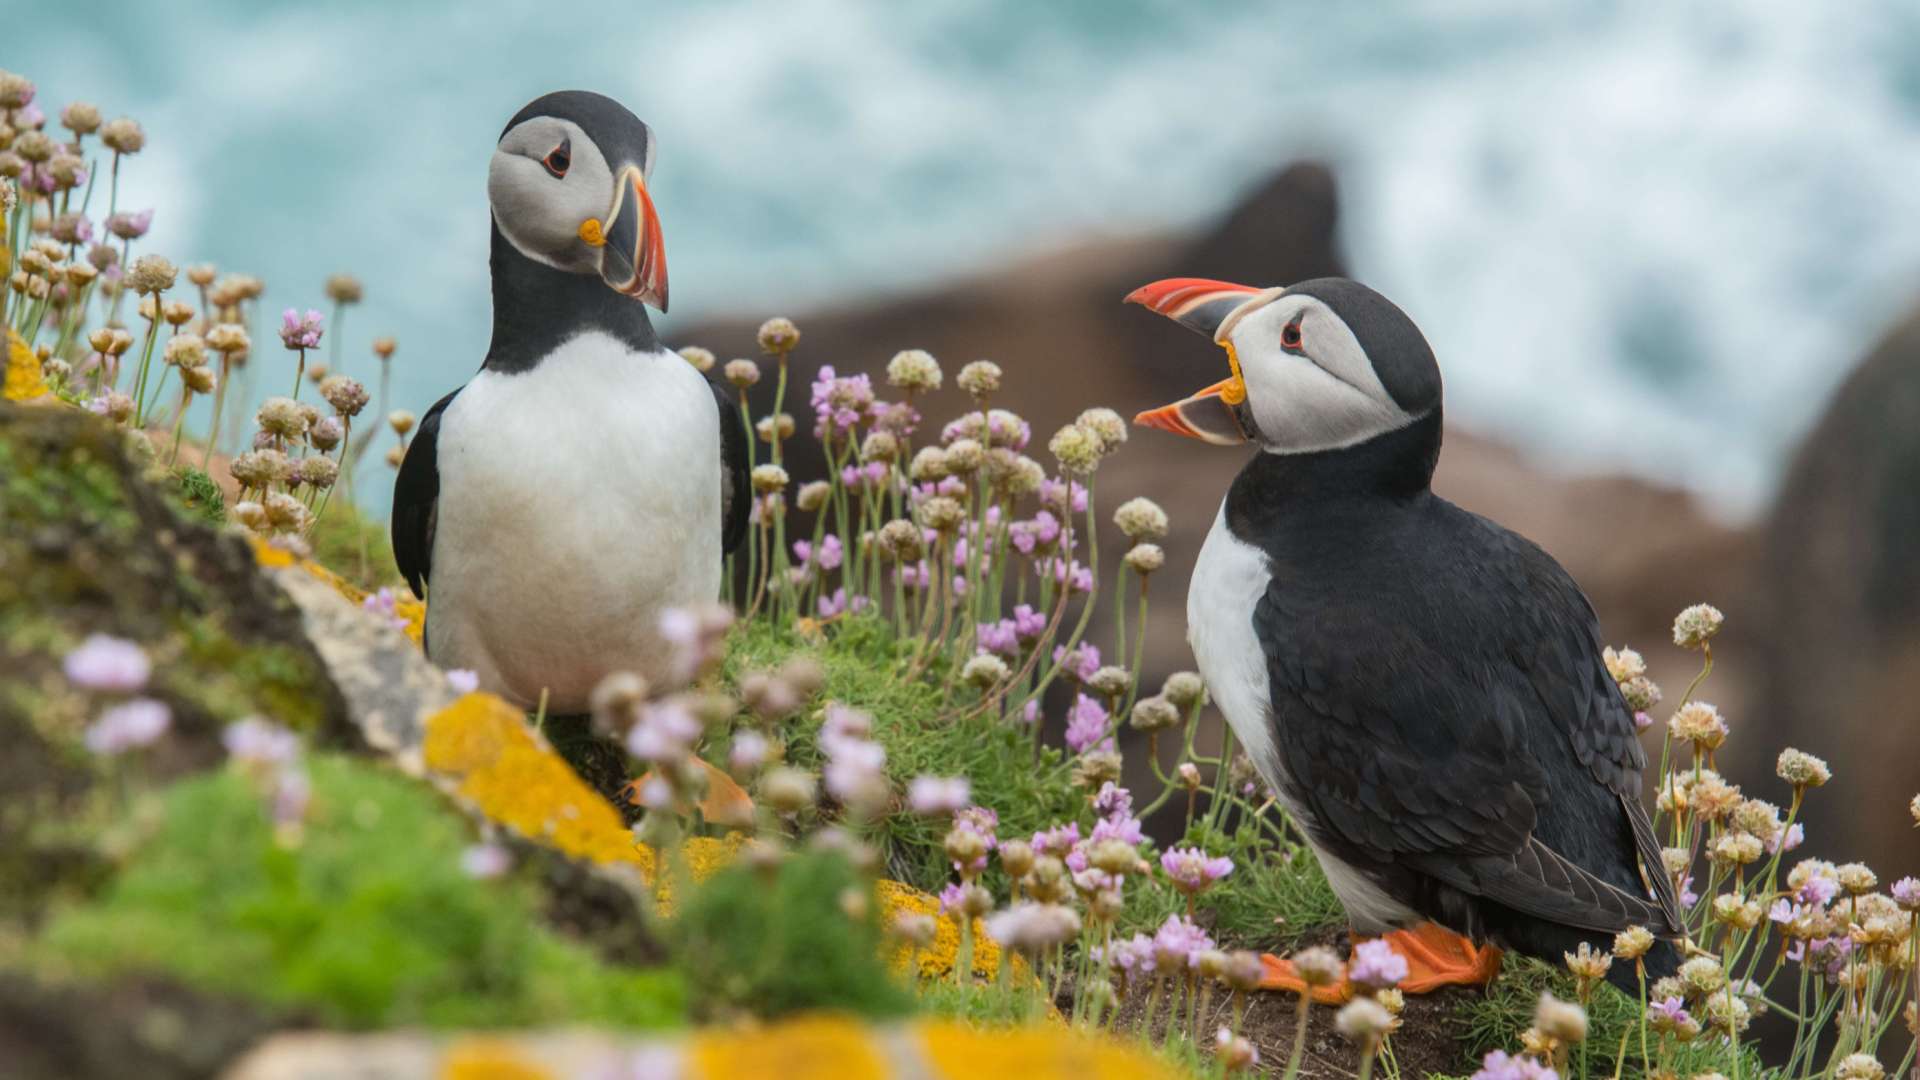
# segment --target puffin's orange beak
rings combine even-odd
[[[1215,334],[1230,313],[1263,290],[1209,279],[1178,278],[1161,280],[1135,290],[1126,297],[1126,302],[1141,304],[1217,341],[1228,353],[1231,376],[1177,402],[1137,414],[1134,423],[1219,445],[1237,445],[1250,439],[1240,420],[1238,406],[1246,400],[1246,387],[1233,346]]]
[[[606,283],[617,291],[648,303],[665,313],[668,305],[668,279],[661,226],[646,186],[643,171],[635,166],[626,166],[616,179],[614,199],[601,240],[603,246],[601,274]]]
[[[1244,399],[1244,385],[1237,374],[1212,385],[1185,399],[1137,414],[1133,420],[1136,424],[1207,442],[1214,445],[1236,445],[1248,441],[1248,436],[1240,422],[1235,405]]]

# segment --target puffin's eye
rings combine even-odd
[[[556,147],[543,159],[542,163],[551,174],[558,178],[564,178],[570,166],[570,139],[563,139],[561,143]]]
[[[1303,341],[1299,324],[1295,322],[1286,325],[1281,334],[1281,343],[1284,349],[1291,350],[1299,350]]]

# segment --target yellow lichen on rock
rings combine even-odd
[[[936,978],[950,973],[957,962],[960,940],[958,917],[940,913],[938,898],[897,881],[883,880],[876,884],[877,898],[889,922],[901,914],[916,914],[936,917],[933,941],[916,951],[903,943],[894,945],[888,958],[895,970],[903,972],[911,958],[921,978]],[[983,924],[977,918],[973,925],[973,965],[976,976],[992,979],[998,975],[1000,948],[985,932]],[[1019,980],[1027,977],[1026,964],[1016,956],[1013,975]]]
[[[50,389],[45,382],[39,360],[21,337],[12,330],[7,329],[7,353],[3,387],[0,391],[0,396],[9,401],[30,402],[54,400]]]
[[[616,810],[534,734],[520,709],[491,694],[469,693],[428,720],[422,756],[429,769],[458,779],[458,792],[490,820],[572,856],[603,864],[617,862],[639,863],[635,841]]]
[[[1137,1046],[1055,1027],[982,1030],[957,1022],[926,1023],[918,1027],[932,1076],[948,1078],[992,1078],[1016,1076],[1029,1080],[1077,1080],[1096,1077],[1102,1080],[1156,1080],[1180,1075],[1170,1064],[1152,1057]]]
[[[427,768],[457,780],[457,793],[492,821],[571,856],[602,864],[621,863],[633,866],[650,882],[655,868],[654,852],[637,843],[613,806],[592,789],[531,729],[520,710],[492,694],[472,693],[427,720],[423,757]],[[955,917],[939,915],[936,897],[896,881],[882,880],[876,886],[877,899],[887,921],[905,912],[937,916],[935,938],[915,957],[921,977],[936,977],[950,972],[957,960],[959,933]],[[732,862],[746,837],[740,832],[722,838],[694,837],[681,847],[691,878],[700,882]],[[977,919],[974,925],[973,966],[977,975],[992,979],[998,973],[1000,951]],[[897,945],[889,959],[902,970],[909,961],[909,949]],[[1016,959],[1015,976],[1025,977],[1025,964]],[[672,898],[664,893],[658,897],[665,906]]]
[[[519,709],[494,695],[472,692],[427,720],[423,759],[429,770],[457,779],[457,793],[490,820],[573,857],[601,864],[623,863],[634,867],[650,882],[655,868],[655,853],[636,842],[617,811],[536,734]],[[745,837],[737,833],[722,838],[694,837],[681,847],[688,871],[695,881],[702,881],[733,861]],[[672,900],[665,888],[657,897],[664,906]]]
[[[302,559],[256,535],[250,537],[257,563],[263,567],[279,568],[296,566],[330,586],[344,598],[357,606],[363,604],[369,594],[318,563],[308,559]],[[400,628],[416,645],[422,642],[424,628],[425,604],[417,600],[397,596],[394,603],[394,615],[405,622]]]
[[[439,1080],[556,1080],[554,1073],[529,1060],[512,1044],[503,1040],[474,1038],[457,1042],[448,1049],[439,1070]]]
[[[684,1075],[711,1080],[733,1080],[746,1077],[781,1077],[790,1080],[881,1080],[896,1073],[889,1068],[872,1029],[844,1017],[806,1016],[746,1032],[722,1029],[704,1031],[690,1042]]]
[[[878,1027],[847,1016],[803,1015],[767,1024],[706,1028],[683,1037],[635,1042],[605,1039],[587,1033],[458,1038],[440,1053],[437,1073],[441,1080],[545,1080],[548,1076],[601,1074],[678,1076],[684,1080],[736,1080],[774,1076],[788,1080],[884,1080],[909,1077],[930,1080],[1096,1080],[1160,1080],[1185,1075],[1140,1045],[1056,1026],[981,1030],[953,1020]]]

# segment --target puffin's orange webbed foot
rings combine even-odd
[[[1432,923],[1424,923],[1416,927],[1387,934],[1382,938],[1408,962],[1408,975],[1399,985],[1404,994],[1425,994],[1445,986],[1483,986],[1491,982],[1500,970],[1503,955],[1497,947],[1476,945],[1471,940]]]
[[[1299,977],[1291,961],[1272,954],[1262,954],[1263,973],[1259,988],[1263,990],[1278,991],[1296,994],[1306,990],[1313,1001],[1325,1005],[1340,1005],[1351,999],[1355,992],[1355,986],[1344,978],[1331,985],[1307,988]]]
[[[1491,982],[1501,967],[1502,951],[1490,946],[1480,946],[1431,922],[1417,927],[1390,933],[1381,938],[1407,962],[1408,974],[1398,985],[1403,994],[1426,994],[1445,986],[1483,986]],[[1260,989],[1298,993],[1305,987],[1290,961],[1270,954],[1262,954],[1264,972]],[[1324,1005],[1340,1005],[1351,999],[1359,988],[1344,976],[1338,983],[1309,989],[1311,1000]]]

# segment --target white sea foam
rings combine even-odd
[[[378,329],[401,337],[396,383],[405,402],[422,406],[475,367],[487,341],[484,161],[506,115],[547,88],[586,86],[619,96],[652,124],[662,144],[655,179],[680,312],[792,309],[856,289],[938,279],[1083,230],[1121,231],[1202,222],[1291,155],[1326,154],[1341,169],[1348,253],[1357,274],[1397,298],[1430,333],[1447,372],[1453,414],[1574,466],[1624,465],[1691,484],[1736,514],[1756,506],[1833,383],[1920,289],[1920,10],[1902,0],[1850,5],[1743,3],[1285,5],[952,3],[948,5],[746,0],[725,4],[598,7],[394,4],[327,16],[264,12],[233,2],[126,9],[113,22],[57,6],[22,24],[9,66],[30,66],[50,107],[80,95],[147,121],[154,149],[130,165],[122,205],[163,207],[153,235],[170,253],[261,273],[271,306],[317,304],[324,273],[351,267],[367,279],[369,302],[347,318],[354,348]]]

